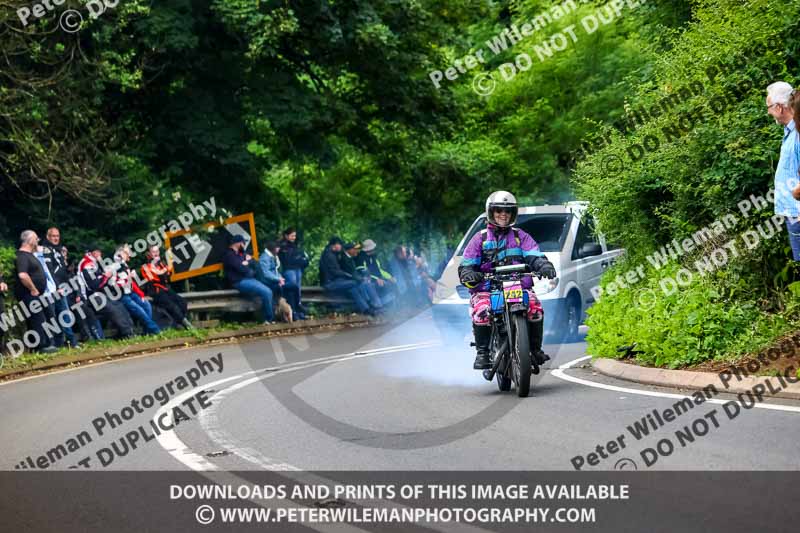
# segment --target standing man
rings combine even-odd
[[[775,213],[785,217],[794,261],[800,261],[800,203],[794,199],[792,192],[799,187],[798,180],[800,149],[793,110],[790,104],[790,99],[795,91],[787,82],[776,82],[767,87],[766,105],[768,114],[773,117],[776,123],[783,126],[783,136],[780,153],[780,158],[776,170],[774,183],[775,197]]]
[[[54,226],[47,230],[46,240],[42,246],[43,258],[48,271],[57,288],[55,289],[54,314],[57,318],[64,313],[71,313],[63,287],[69,283],[69,274],[66,259],[66,249],[60,243],[60,230]],[[76,348],[78,345],[71,327],[61,326],[63,334],[59,336],[56,342],[57,347],[63,346],[65,337],[71,347]]]
[[[30,316],[26,321],[28,329],[36,332],[39,337],[37,350],[42,353],[52,353],[57,350],[47,339],[43,326],[45,318],[42,302],[38,299],[46,290],[47,282],[43,266],[34,254],[38,247],[39,239],[36,233],[31,230],[24,230],[20,237],[21,244],[17,252],[15,265],[18,279],[15,285],[15,295],[18,301],[22,302],[29,310]],[[34,308],[39,310],[35,312],[31,305],[35,301]]]

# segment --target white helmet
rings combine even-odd
[[[517,219],[518,207],[516,199],[512,194],[506,191],[496,191],[489,196],[486,201],[485,208],[487,222],[498,227],[510,227],[514,225]],[[498,208],[505,208],[511,210],[511,216],[508,224],[502,225],[497,222],[494,217],[494,211]]]

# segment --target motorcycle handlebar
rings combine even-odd
[[[529,268],[527,264],[517,264],[515,265],[511,265],[499,266],[493,269],[493,273],[502,274],[502,273],[521,272],[529,272]]]
[[[484,274],[484,280],[492,280],[502,278],[510,274],[515,274],[520,277],[523,276],[535,277],[539,279],[544,277],[539,273],[524,271],[521,269],[517,269],[509,271],[499,271],[496,269],[492,271]]]

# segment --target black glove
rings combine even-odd
[[[469,288],[473,288],[484,280],[483,273],[472,270],[468,270],[461,273],[460,279],[461,283],[465,286]]]
[[[528,263],[532,271],[541,275],[546,278],[551,279],[555,278],[557,274],[553,264],[548,260],[544,257],[535,257]]]

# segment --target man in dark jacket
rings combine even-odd
[[[374,288],[380,297],[382,302],[386,305],[394,300],[397,285],[395,280],[390,273],[384,270],[377,256],[377,245],[372,239],[366,239],[363,243],[361,251],[353,259],[357,269],[364,277],[368,278],[370,283]]]
[[[91,243],[87,248],[86,254],[78,265],[79,279],[81,283],[81,295],[86,307],[93,307],[96,314],[100,315],[117,328],[117,338],[126,338],[133,336],[133,321],[129,313],[119,300],[122,293],[120,289],[109,285],[109,281],[113,276],[114,270],[105,270],[102,261],[102,252],[99,246]]]
[[[343,243],[339,237],[333,236],[330,240],[320,259],[320,282],[323,288],[329,292],[347,293],[352,298],[359,313],[376,314],[383,310],[379,299],[373,300],[367,291],[365,283],[355,276],[342,269],[340,255],[343,248]]]
[[[245,253],[246,241],[242,235],[234,235],[230,245],[223,255],[222,259],[226,281],[233,288],[241,293],[246,295],[260,297],[261,301],[264,323],[269,324],[274,323],[273,302],[273,293],[271,289],[256,279],[254,270],[251,265],[252,257]]]
[[[61,316],[65,313],[71,314],[63,286],[69,283],[69,273],[65,256],[64,247],[61,243],[60,229],[54,227],[48,228],[46,241],[42,245],[45,263],[57,288],[57,296],[54,302],[54,316]],[[63,334],[56,337],[56,347],[62,347],[66,339],[71,347],[77,347],[77,342],[71,327],[61,326]],[[74,318],[69,322],[75,322]]]

